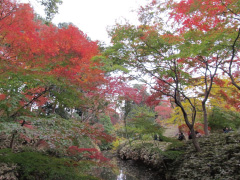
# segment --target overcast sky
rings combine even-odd
[[[124,18],[128,19],[132,23],[137,23],[137,12],[130,12],[133,10],[137,10],[139,6],[146,4],[150,0],[63,0],[63,4],[59,6],[59,14],[57,14],[53,20],[53,24],[57,24],[61,22],[71,22],[77,26],[81,30],[85,33],[93,40],[98,40],[103,41],[108,44],[110,42],[110,38],[109,38],[106,30],[108,26],[111,26],[115,24],[116,20],[119,21]],[[32,0],[31,1],[35,9],[39,9],[37,13],[41,14],[40,7]],[[28,2],[29,0],[21,0],[24,2]]]

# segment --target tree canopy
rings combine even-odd
[[[239,1],[235,0],[221,1],[197,1],[193,0],[185,1],[161,1],[153,0],[151,3],[139,9],[139,15],[140,25],[132,25],[127,22],[124,24],[116,24],[109,32],[112,38],[113,46],[108,49],[115,49],[115,53],[110,57],[113,62],[130,69],[142,72],[145,75],[135,73],[135,78],[140,78],[151,87],[155,98],[160,98],[164,95],[168,96],[181,110],[185,122],[194,137],[194,126],[199,108],[195,102],[196,99],[201,100],[204,123],[204,130],[206,135],[208,135],[207,102],[211,95],[211,91],[217,77],[219,78],[221,73],[226,74],[230,77],[232,84],[239,89],[239,77],[238,79],[239,65]],[[201,150],[200,149],[197,142],[193,136],[193,142],[197,151]]]

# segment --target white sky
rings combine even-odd
[[[107,45],[110,41],[110,37],[109,39],[106,28],[109,26],[113,26],[117,19],[117,23],[124,18],[128,19],[132,23],[137,24],[137,12],[130,12],[133,10],[137,10],[139,6],[146,4],[150,0],[63,0],[63,4],[59,6],[59,14],[57,14],[53,20],[53,24],[57,24],[61,22],[71,22],[90,37],[93,41],[97,40],[105,42]],[[31,2],[37,12],[42,15],[40,8],[40,6],[36,4],[35,0],[19,0],[22,2]]]

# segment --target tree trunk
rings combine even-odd
[[[12,137],[10,143],[10,148],[13,149],[14,145],[15,135],[16,137],[17,131],[18,130],[14,130],[12,134]]]
[[[125,131],[125,138],[129,139],[128,138],[127,125],[127,121],[125,117],[124,119],[124,123]]]
[[[202,102],[202,107],[204,115],[204,131],[205,135],[209,136],[207,135],[209,135],[208,126],[208,122],[207,113],[206,106],[205,102]]]
[[[181,104],[182,103],[177,103],[179,104],[183,114],[185,122],[189,129],[192,136],[192,142],[197,152],[201,151],[200,146],[196,137],[196,135],[194,129],[195,116],[193,116],[192,123],[192,124],[189,122],[187,114],[184,108]],[[195,112],[196,114],[196,111]]]
[[[124,116],[123,121],[124,119],[125,133],[125,138],[126,138],[130,137],[128,136],[127,127],[127,117],[129,113],[131,110],[131,102],[129,100],[125,100],[124,112]]]
[[[185,122],[189,129],[192,136],[192,142],[197,152],[200,152],[201,150],[200,146],[196,137],[195,130],[194,132],[194,127],[195,117],[197,116],[193,116],[192,123],[192,124],[189,122],[187,114],[185,110],[181,104],[179,102],[180,106],[180,107],[182,111],[184,118]],[[195,113],[196,115],[196,110]]]
[[[193,128],[190,130],[192,137],[192,142],[197,152],[200,152],[201,151],[200,146],[195,133],[194,129]]]

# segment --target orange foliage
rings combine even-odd
[[[4,100],[6,97],[6,95],[4,94],[0,94],[0,100]]]
[[[203,135],[205,134],[204,131],[204,124],[200,123],[195,123],[194,126],[194,130],[197,131]],[[188,134],[189,133],[189,129],[186,124],[183,124],[178,127],[180,132],[182,132]],[[209,132],[211,129],[209,126],[208,128]]]
[[[237,8],[237,1],[239,0],[227,0],[223,1],[215,0],[201,0],[203,1],[195,0],[181,0],[180,2],[176,2],[171,5],[173,5],[173,9],[171,13],[171,17],[175,17],[174,18],[177,22],[181,22],[183,25],[181,29],[183,30],[196,28],[200,30],[207,31],[208,31],[213,28],[218,28],[220,24],[224,23],[222,22],[227,22],[225,19],[230,18],[234,19],[234,9]],[[170,3],[173,1],[169,1]]]
[[[3,75],[11,72],[24,74],[30,77],[30,75],[38,77],[38,80],[43,84],[49,85],[48,79],[54,79],[66,85],[77,87],[85,92],[94,91],[98,91],[100,86],[106,83],[104,71],[94,67],[101,67],[102,63],[95,61],[91,61],[92,58],[100,53],[98,47],[97,42],[92,41],[81,31],[73,25],[70,25],[66,28],[59,28],[52,24],[45,25],[41,20],[36,19],[32,7],[28,4],[19,4],[11,0],[4,0],[0,2],[0,8],[1,12],[0,17],[0,74]],[[20,92],[26,96],[26,99],[22,99],[19,105],[24,106],[27,99],[30,103],[32,99],[39,106],[43,105],[48,100],[46,96],[43,95],[39,96],[44,90],[34,85],[34,88],[22,90],[26,92]],[[5,99],[5,95],[1,94],[0,96],[0,100]],[[27,82],[30,83],[29,87],[31,87],[31,79]],[[39,97],[34,99],[37,96]]]
[[[27,4],[16,4],[12,3],[12,6],[17,7],[5,18],[0,20],[0,40],[1,44],[0,49],[3,53],[0,55],[2,60],[0,60],[5,62],[5,68],[17,71],[24,69],[39,69],[34,73],[42,73],[45,75],[51,75],[62,78],[67,79],[69,83],[73,83],[79,85],[86,89],[95,87],[104,82],[104,73],[100,70],[92,67],[101,66],[98,62],[92,62],[91,59],[94,56],[99,54],[98,46],[96,42],[90,41],[85,34],[76,27],[70,24],[68,28],[61,29],[51,24],[48,26],[44,24],[39,20],[35,20],[33,9]],[[2,3],[5,7],[8,5]]]

